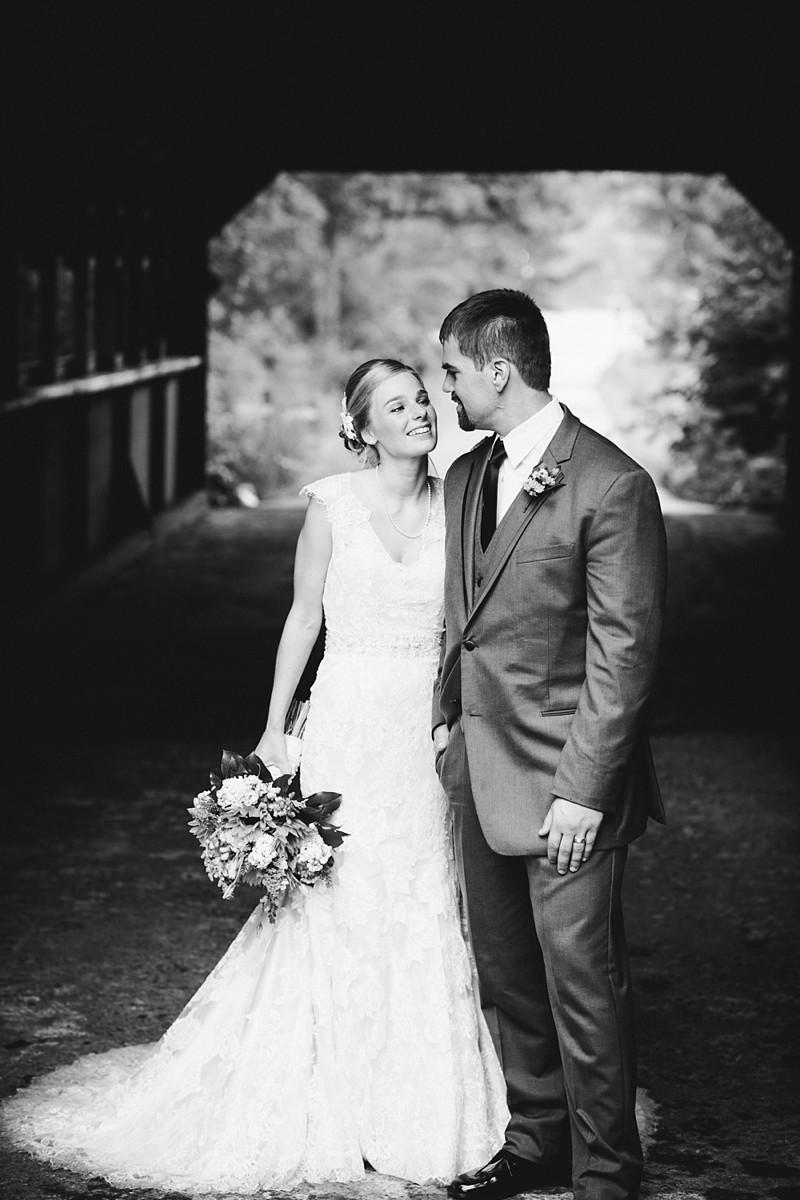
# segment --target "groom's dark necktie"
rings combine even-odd
[[[483,483],[483,507],[481,525],[481,547],[485,551],[492,537],[496,527],[498,479],[500,468],[507,455],[502,439],[498,438],[494,444],[486,470]]]

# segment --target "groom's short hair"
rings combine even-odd
[[[473,295],[456,306],[447,316],[441,326],[439,340],[443,343],[452,337],[461,352],[480,369],[493,357],[500,356],[512,362],[527,386],[539,391],[547,391],[550,383],[551,362],[549,334],[541,310],[528,294],[512,289],[493,289]]]

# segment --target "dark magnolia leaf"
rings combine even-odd
[[[304,804],[303,813],[311,814],[311,819],[316,820],[322,820],[330,815],[339,808],[341,801],[340,795],[333,793],[320,793],[319,796],[325,795],[331,798],[325,800],[315,797],[306,798]]]
[[[342,845],[345,837],[349,836],[346,831],[341,830],[334,826],[324,825],[318,825],[318,831],[320,836],[325,843],[332,848],[336,848]]]
[[[223,778],[235,777],[249,774],[251,773],[244,759],[237,753],[224,749],[222,753],[221,770]]]
[[[305,802],[302,811],[311,815],[313,819],[321,819],[325,814],[322,806],[318,804],[314,803]]]
[[[223,748],[221,759],[221,764],[220,771],[223,779],[229,776],[236,757],[235,753]]]
[[[211,789],[216,789],[222,784],[222,779],[216,773],[212,771],[209,776]]]
[[[295,789],[291,785],[293,776],[288,774],[284,774],[271,780],[273,786],[277,788],[282,793],[287,796],[294,794]]]
[[[269,773],[265,764],[255,753],[251,753],[246,757],[245,761],[251,773],[263,778],[269,778]]]
[[[294,814],[296,818],[302,821],[307,825],[313,824],[318,826],[326,824],[326,819],[334,809],[329,809],[324,806],[312,807],[306,806]]]
[[[319,805],[317,809],[321,819],[327,818],[340,807],[341,800],[336,799]]]
[[[321,791],[304,798],[305,803],[310,806],[314,806],[333,805],[328,811],[333,811],[340,806],[342,796],[341,793],[326,791]]]

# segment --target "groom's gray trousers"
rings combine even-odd
[[[637,1194],[642,1168],[642,1154],[635,1116],[636,1073],[631,984],[621,905],[621,886],[627,850],[623,847],[595,852],[576,874],[559,875],[546,856],[501,856],[485,840],[473,802],[463,733],[458,719],[451,728],[449,744],[440,762],[440,776],[452,808],[457,859],[484,1005],[504,1070],[510,1114],[504,1148],[534,1162],[567,1152],[571,1140],[574,1196],[619,1200]]]

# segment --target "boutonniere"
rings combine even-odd
[[[560,480],[561,472],[556,473],[540,462],[531,472],[522,485],[524,491],[533,496],[538,496],[557,485]]]

